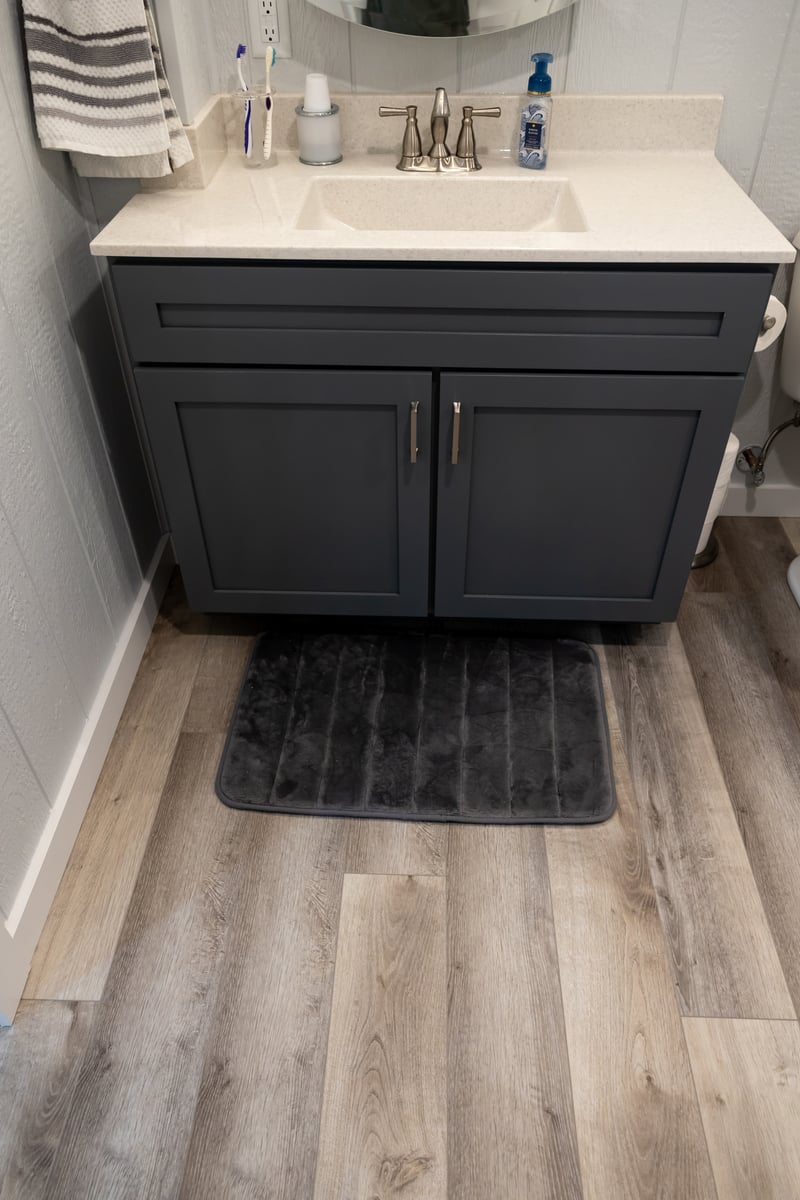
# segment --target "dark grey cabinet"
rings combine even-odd
[[[385,374],[358,371],[139,369],[137,383],[180,562],[192,604],[203,610],[424,616],[428,610],[429,477],[431,457],[431,376],[413,372]]]
[[[735,378],[607,375],[496,375],[444,374],[441,380],[435,610],[441,616],[634,620],[659,621],[675,615],[698,534],[698,514],[705,512],[714,480],[708,462],[718,461],[734,415],[741,384]]]
[[[209,610],[401,616],[659,621],[675,617],[775,272],[771,265],[625,265],[201,262],[115,260],[112,275],[136,379],[142,422],[191,604]],[[457,462],[453,462],[455,416],[459,421]]]

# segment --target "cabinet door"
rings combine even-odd
[[[742,387],[741,377],[707,377],[443,374],[441,394],[435,610],[441,616],[663,621],[675,617]],[[458,454],[452,451],[458,422]]]
[[[419,373],[175,368],[137,370],[136,376],[177,554],[192,605],[204,610],[349,614],[422,615],[428,611],[428,550],[430,517],[431,377]],[[412,463],[411,438],[416,423],[418,454]]]

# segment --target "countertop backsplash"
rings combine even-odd
[[[685,96],[622,95],[618,96],[562,95],[553,96],[554,110],[550,149],[576,151],[646,151],[663,152],[714,151],[723,110],[723,97],[711,95]],[[433,101],[433,93],[403,94],[333,94],[333,100],[339,105],[344,153],[398,153],[403,138],[403,118],[380,118],[378,107],[416,104],[423,144],[428,136],[428,117]],[[476,117],[476,138],[479,151],[511,150],[517,142],[521,96],[514,94],[449,93],[451,111],[449,139],[455,146],[463,105],[484,106],[490,102],[502,107],[501,119],[484,120]],[[297,149],[295,107],[302,102],[302,93],[279,93],[274,96],[273,137],[275,147]],[[234,92],[223,96],[228,150],[239,151],[242,142],[243,94]]]

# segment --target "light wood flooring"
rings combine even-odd
[[[692,576],[677,625],[590,629],[603,663],[620,808],[607,825],[584,828],[442,826],[246,814],[225,808],[214,796],[214,777],[234,697],[259,622],[192,615],[174,589],[158,622],[39,947],[14,1027],[0,1033],[0,1197],[34,1200],[391,1200],[798,1200],[800,1188],[800,612],[785,586],[785,566],[800,548],[800,522],[748,518],[720,521],[718,563]]]

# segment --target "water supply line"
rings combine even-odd
[[[800,427],[800,402],[795,402],[793,416],[771,430],[763,446],[751,445],[741,450],[736,459],[736,466],[740,472],[750,475],[753,486],[759,487],[765,482],[765,463],[776,438],[787,429],[793,427]]]

